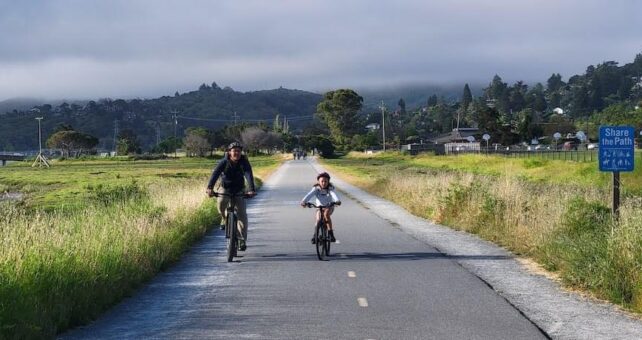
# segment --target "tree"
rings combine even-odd
[[[484,90],[484,94],[486,98],[494,101],[496,109],[501,112],[504,113],[508,112],[510,108],[510,102],[508,85],[503,82],[501,77],[496,74],[488,87]]]
[[[283,141],[282,136],[278,133],[272,132],[268,132],[258,127],[247,127],[241,134],[241,140],[247,150],[252,153],[255,154],[262,149],[269,153],[274,149],[280,147]]]
[[[357,134],[353,136],[352,141],[352,148],[358,150],[363,150],[380,144],[376,134],[373,132],[369,132],[365,134]]]
[[[461,107],[463,113],[467,110],[473,99],[471,91],[467,82],[464,87],[461,102]]]
[[[340,145],[347,145],[353,135],[361,129],[359,113],[364,99],[351,89],[340,89],[327,92],[324,96],[324,100],[317,105],[317,112],[325,123],[329,126],[332,138]]]
[[[534,117],[534,113],[532,109],[528,108],[521,111],[517,114],[517,132],[519,136],[522,141],[530,141],[534,137],[532,133],[534,128],[532,128]]]
[[[140,143],[136,135],[133,130],[129,129],[124,129],[118,134],[117,141],[117,152],[119,155],[123,155],[140,153],[141,151]]]
[[[543,86],[541,83],[537,83],[534,87],[529,90],[526,96],[527,106],[531,108],[537,112],[543,112],[547,109],[547,104]]]
[[[325,136],[321,135],[310,135],[312,136],[307,136],[303,138],[302,142],[305,149],[313,150],[316,149],[322,157],[326,158],[331,157],[334,155],[335,146],[333,145],[332,141]]]
[[[427,101],[427,107],[429,108],[434,106],[437,105],[438,101],[438,98],[436,94],[434,94],[430,96]]]
[[[240,137],[243,144],[246,150],[252,154],[256,154],[261,147],[264,137],[265,139],[266,132],[261,129],[257,127],[248,127],[242,131]]]
[[[401,114],[405,114],[406,112],[406,104],[403,98],[400,98],[398,102],[398,104],[400,111]]]
[[[210,144],[208,142],[207,138],[201,135],[193,133],[188,133],[183,139],[183,145],[185,149],[187,157],[204,157],[211,148]]]
[[[558,72],[557,74],[553,73],[549,78],[547,81],[547,91],[552,94],[558,91],[565,85],[560,74]]]
[[[173,136],[163,140],[157,145],[156,145],[152,151],[156,153],[173,153],[174,151],[182,146],[182,141],[177,138],[175,139]]]
[[[280,118],[280,116],[278,113],[275,117],[273,124],[273,131],[276,132],[280,132],[284,129],[283,128]]]
[[[46,144],[51,148],[58,148],[62,150],[64,156],[69,157],[81,155],[83,151],[95,148],[98,144],[98,139],[95,137],[87,134],[72,130],[60,130],[51,135],[47,140]]]
[[[490,134],[494,142],[499,141],[499,135],[501,134],[499,122],[499,113],[496,109],[487,107],[479,111],[479,128],[481,132]]]
[[[521,81],[517,81],[509,91],[509,106],[508,110],[517,111],[521,111],[525,107],[526,103],[525,95],[527,90],[527,86]]]

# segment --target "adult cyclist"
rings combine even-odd
[[[253,176],[252,168],[247,157],[242,154],[242,145],[237,142],[233,142],[228,147],[225,156],[222,158],[214,169],[207,185],[206,193],[211,197],[214,196],[214,186],[218,179],[221,179],[220,186],[224,194],[237,194],[241,193],[247,188],[246,195],[252,197],[256,195]],[[230,199],[234,199],[238,219],[239,241],[239,251],[246,251],[246,246],[248,222],[245,200],[240,196],[232,198],[222,195],[217,198],[217,207],[222,219],[221,225],[224,225],[226,208]]]

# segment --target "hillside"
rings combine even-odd
[[[85,105],[62,103],[58,105],[46,104],[38,105],[13,112],[0,113],[0,150],[25,150],[37,148],[37,124],[35,117],[43,116],[43,138],[47,137],[59,124],[69,124],[78,130],[98,137],[100,141],[99,148],[110,149],[113,145],[114,128],[117,123],[119,130],[130,129],[136,133],[144,148],[148,148],[156,143],[158,135],[162,139],[174,135],[174,114],[178,115],[177,134],[180,138],[187,127],[202,126],[209,128],[219,128],[235,120],[239,122],[263,120],[269,124],[277,114],[293,117],[310,116],[316,111],[316,105],[322,99],[321,95],[309,92],[282,88],[271,90],[248,92],[239,92],[227,87],[222,89],[214,83],[210,85],[202,84],[198,90],[172,96],[164,96],[159,98],[142,100],[102,99],[98,101],[89,101]],[[307,122],[304,118],[290,121],[290,127],[297,128]]]

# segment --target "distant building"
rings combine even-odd
[[[436,144],[457,143],[468,143],[468,137],[478,135],[480,130],[477,128],[454,128],[451,132],[437,136],[437,137],[428,141]]]
[[[367,125],[366,124],[366,129],[370,130],[368,131],[373,131],[381,129],[380,128],[380,124],[376,123],[371,123]]]

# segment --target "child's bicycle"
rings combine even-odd
[[[230,198],[228,205],[226,209],[226,218],[225,229],[227,244],[227,262],[233,262],[233,257],[237,256],[237,250],[239,246],[238,233],[238,229],[237,225],[238,221],[237,214],[236,216],[235,202],[234,198],[238,197],[249,198],[251,197],[244,193],[239,193],[233,194],[213,192],[213,197],[225,196]]]
[[[307,208],[315,208],[319,209],[320,213],[320,218],[316,225],[315,230],[314,238],[318,259],[323,261],[330,256],[331,239],[329,235],[326,221],[323,213],[325,209],[328,209],[336,204],[333,202],[328,205],[322,206],[318,206],[312,203],[306,203]]]

